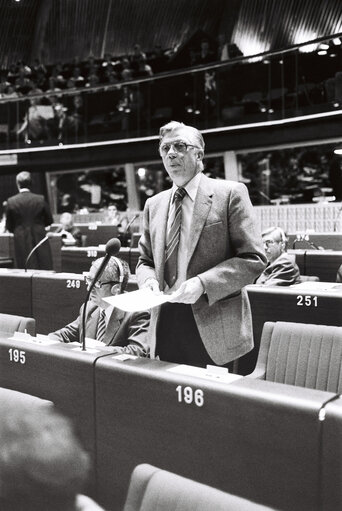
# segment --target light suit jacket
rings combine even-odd
[[[147,340],[147,335],[149,323],[149,313],[145,311],[137,313],[130,313],[122,311],[118,309],[114,309],[107,325],[104,341],[104,345],[113,346],[115,352],[120,353],[126,353],[138,356],[147,356],[149,352]],[[83,304],[79,315],[76,320],[61,329],[49,334],[49,336],[66,343],[80,341],[82,330],[82,318]],[[99,307],[90,301],[87,305],[86,328],[86,336],[91,338],[96,339],[97,328],[100,311]]]
[[[222,365],[243,355],[252,349],[253,341],[250,306],[244,285],[253,283],[263,270],[267,261],[264,253],[261,235],[256,223],[252,205],[245,185],[236,182],[211,179],[202,174],[195,201],[187,257],[187,279],[198,275],[203,284],[205,292],[192,307],[194,317],[206,350],[216,364]],[[160,289],[164,289],[164,264],[167,221],[171,190],[167,190],[147,200],[144,211],[144,223],[143,232],[139,242],[140,256],[136,271],[139,286],[143,285],[147,278],[153,277],[159,281]],[[149,338],[152,358],[155,353],[156,329],[160,308],[154,308],[151,312]]]

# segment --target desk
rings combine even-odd
[[[342,250],[342,233],[335,232],[331,232],[321,233],[316,232],[312,233],[307,233],[308,239],[316,245],[321,246],[325,249],[338,250]],[[309,243],[304,241],[298,241],[295,245],[295,249],[306,249],[310,248]],[[288,234],[289,247],[292,247],[295,239],[296,239],[296,234]]]
[[[14,243],[13,234],[11,233],[1,233],[0,236],[0,257],[5,257],[10,259],[14,259]]]
[[[36,321],[36,331],[42,334],[46,334],[61,328],[65,325],[77,318],[81,306],[85,299],[87,290],[83,275],[71,273],[57,273],[53,274],[33,274],[32,279],[32,315]]]
[[[73,224],[81,231],[81,234],[86,236],[86,246],[92,246],[102,244],[106,244],[112,237],[117,237],[118,233],[118,227],[108,224],[102,224],[92,223],[88,224],[80,223]]]
[[[76,351],[73,345],[58,343],[46,347],[32,342],[3,339],[0,343],[0,386],[30,394],[53,402],[58,409],[72,419],[83,445],[95,460],[95,415],[94,392],[94,363],[99,357],[108,355],[108,351],[86,352]],[[92,474],[89,482],[91,489],[90,493],[95,496],[95,489],[96,483],[94,474]],[[22,354],[20,359],[23,363],[14,361],[13,349]]]
[[[120,361],[114,356],[97,359],[95,373],[97,452],[97,464],[100,504],[111,510],[122,510],[132,469],[140,463],[148,463],[220,489],[286,511],[318,511],[320,466],[320,444],[321,424],[318,419],[319,408],[334,394],[256,380],[240,379],[228,384],[175,372],[176,365],[143,359]]]
[[[311,250],[307,250],[305,257],[305,267],[306,275],[315,275],[319,277],[321,281],[328,282],[336,282],[336,277],[338,268],[342,263],[342,251],[327,251]]]
[[[296,286],[284,287],[276,286],[248,285],[247,289],[252,311],[253,329],[255,348],[249,353],[243,356],[239,361],[239,374],[249,374],[254,369],[258,353],[263,326],[266,321],[289,321],[303,323],[342,326],[342,294],[341,287],[336,284],[336,289],[328,291],[322,290],[322,283],[308,282]]]
[[[82,273],[84,271],[88,271],[92,262],[96,259],[105,255],[105,247],[102,245],[101,247],[97,246],[89,247],[62,247],[61,251],[62,265],[62,272]],[[130,248],[126,247],[121,247],[120,251],[117,256],[126,261],[130,266]]]
[[[31,299],[32,293],[32,280],[31,280],[34,270],[28,270],[26,273],[24,270],[16,269],[8,269],[0,268],[0,312],[2,313],[19,315],[28,317],[32,317],[32,303]]]
[[[105,255],[105,247],[101,248],[97,246],[92,247],[62,247],[61,250],[62,272],[81,273],[84,271],[89,271],[92,262],[96,259]]]

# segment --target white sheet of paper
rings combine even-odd
[[[161,304],[169,301],[172,295],[161,294],[159,295],[154,294],[151,289],[147,288],[143,288],[138,290],[126,293],[104,298],[103,299],[110,304],[124,311],[129,312],[136,312],[145,310],[150,309],[157,306]]]

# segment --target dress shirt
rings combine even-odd
[[[180,237],[178,250],[177,271],[177,279],[175,283],[171,288],[172,291],[177,290],[184,281],[187,280],[187,247],[190,236],[192,219],[195,200],[201,176],[201,171],[183,187],[187,192],[182,201],[182,213]],[[170,217],[170,208],[173,200],[174,194],[178,187],[174,184],[172,188],[172,192],[169,210],[169,215],[167,229],[168,231],[172,220]]]

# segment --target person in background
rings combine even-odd
[[[81,494],[89,477],[90,461],[89,456],[80,444],[68,419],[54,410],[52,406],[37,406],[1,402],[0,431],[0,511],[104,511],[92,499]]]
[[[87,305],[86,318],[86,336],[112,347],[113,353],[124,353],[146,357],[148,353],[147,334],[149,323],[149,313],[145,311],[133,313],[125,312],[112,306],[104,300],[104,298],[123,293],[126,288],[130,273],[128,264],[119,258],[111,257],[99,280],[95,285],[90,296],[90,301]],[[67,343],[80,341],[82,330],[82,322],[83,304],[76,320],[59,330],[49,334],[49,337]],[[104,258],[99,258],[93,262],[86,280],[89,287],[92,282]]]
[[[55,232],[62,234],[62,241],[64,245],[71,246],[82,246],[82,235],[81,230],[74,226],[73,215],[68,212],[64,212],[60,217],[60,225]]]
[[[0,233],[5,233],[6,231],[6,217],[7,201],[3,201],[2,206],[2,216],[0,222]]]
[[[204,141],[201,133],[196,128],[172,121],[161,128],[159,150],[165,168],[173,182],[172,188],[148,199],[145,203],[143,229],[139,244],[140,256],[136,271],[139,288],[148,287],[157,294],[163,291],[171,294],[170,302],[152,309],[150,330],[151,358],[158,356],[161,360],[204,367],[208,364],[226,365],[250,351],[253,346],[252,324],[250,307],[245,286],[253,282],[266,266],[266,259],[252,206],[245,185],[237,182],[211,179],[203,174]]]
[[[7,210],[6,227],[8,231],[14,233],[14,242],[16,265],[17,268],[25,268],[27,258],[30,252],[46,235],[46,227],[51,225],[53,220],[49,206],[42,195],[36,194],[30,191],[32,183],[31,174],[25,170],[16,175],[16,181],[19,193],[9,198],[7,202]],[[36,269],[52,269],[52,258],[49,243],[45,241],[36,251],[31,257],[29,267]]]
[[[270,286],[274,285],[285,286],[300,283],[300,274],[299,269],[293,257],[292,257],[286,252],[287,248],[287,236],[281,227],[272,227],[262,232],[262,238],[264,245],[266,255],[268,260],[268,264],[264,271],[254,283]]]

